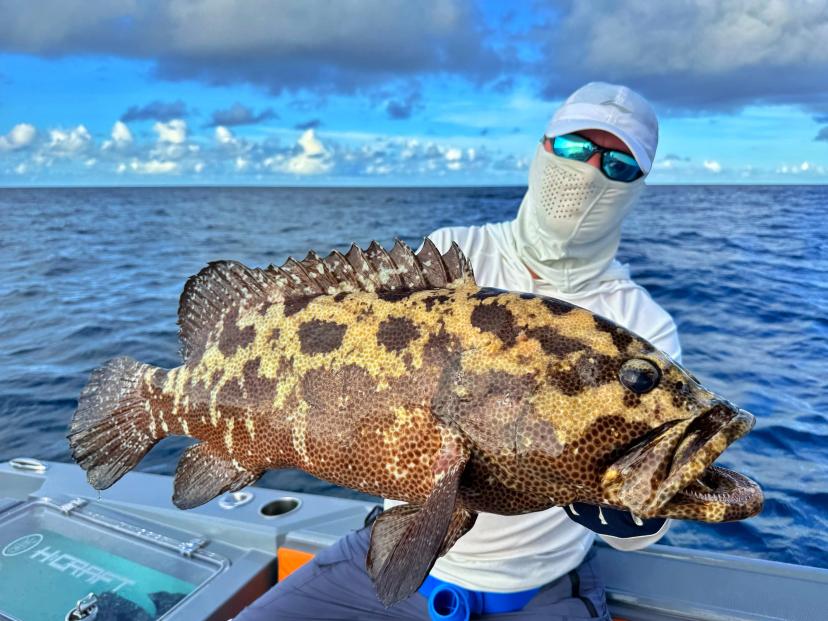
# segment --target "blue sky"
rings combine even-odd
[[[651,183],[825,183],[828,171],[828,0],[801,2],[734,0],[657,3],[648,0],[520,3],[370,0],[332,3],[310,0],[232,2],[228,0],[34,0],[25,3],[0,0],[0,185],[154,185],[177,184],[290,185],[523,185],[536,143],[556,106],[573,90],[591,79],[627,84],[651,100],[659,115],[662,132]]]

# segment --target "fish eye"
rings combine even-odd
[[[654,389],[659,383],[661,376],[660,369],[654,364],[648,360],[644,359],[630,359],[623,364],[619,371],[619,380],[628,389],[637,394],[644,394]]]

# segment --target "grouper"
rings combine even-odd
[[[303,260],[255,270],[233,261],[213,262],[187,281],[178,307],[183,364],[171,371],[119,357],[94,372],[81,397],[68,434],[72,454],[96,489],[106,489],[137,464],[156,442],[170,435],[189,436],[199,441],[184,452],[175,472],[173,503],[186,510],[252,483],[268,468],[296,468],[338,485],[408,503],[383,512],[373,525],[367,567],[383,603],[391,604],[415,592],[436,560],[473,526],[478,512],[515,515],[578,502],[629,511],[641,518],[659,517],[718,522],[743,519],[759,513],[764,498],[758,485],[745,476],[712,464],[727,446],[753,428],[754,416],[704,388],[688,371],[640,337],[585,309],[551,298],[477,286],[469,263],[455,244],[443,256],[428,239],[417,254],[399,240],[389,252],[374,241],[365,252],[354,245],[346,254],[334,251],[324,259],[312,252]]]

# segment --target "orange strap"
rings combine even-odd
[[[278,578],[278,582],[282,580],[313,558],[314,554],[304,551],[281,547],[277,550]]]

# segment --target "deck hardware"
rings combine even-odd
[[[80,498],[76,498],[64,504],[59,505],[58,509],[65,515],[70,515],[74,511],[86,505],[88,502],[87,500]]]
[[[254,493],[247,491],[239,491],[226,494],[218,501],[219,507],[225,510],[232,510],[249,503],[254,499]]]
[[[259,508],[259,514],[266,519],[281,517],[297,509],[302,505],[301,500],[288,496],[284,496],[268,502]]]
[[[97,618],[99,609],[97,597],[94,593],[90,593],[76,602],[76,607],[69,611],[65,617],[65,621],[93,621]]]
[[[178,549],[181,555],[190,559],[195,552],[206,545],[210,541],[203,538],[194,538],[179,544]]]
[[[35,472],[41,473],[47,470],[49,467],[37,459],[21,457],[22,458],[12,458],[9,462],[12,468],[19,470]]]

